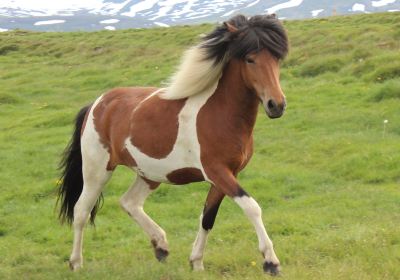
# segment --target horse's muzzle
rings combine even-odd
[[[278,104],[273,100],[271,98],[264,106],[266,112],[269,118],[274,119],[274,118],[278,118],[282,116],[285,110],[286,106],[286,102],[285,99],[282,103]]]

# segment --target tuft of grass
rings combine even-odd
[[[355,49],[352,54],[353,59],[360,62],[372,55],[372,52],[370,50],[360,47],[356,49]]]
[[[18,45],[12,44],[10,45],[8,45],[0,46],[0,56],[3,56],[8,54],[9,52],[18,51],[19,48]]]
[[[376,82],[383,82],[387,80],[396,78],[400,78],[400,61],[395,61],[397,62],[388,65],[384,65],[380,66],[372,73],[368,76],[369,79]]]
[[[320,57],[316,56],[307,60],[307,61],[303,63],[299,70],[299,76],[304,77],[313,77],[322,74],[326,72],[335,72],[340,70],[345,64],[345,58],[342,56],[326,56]]]
[[[14,96],[10,94],[5,93],[1,93],[0,96],[0,105],[3,104],[15,104],[21,102],[21,99],[14,95]]]
[[[381,84],[373,94],[373,96],[372,100],[377,101],[381,101],[389,99],[400,99],[400,79],[394,79],[392,80],[388,80]]]

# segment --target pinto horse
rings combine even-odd
[[[207,236],[213,226],[219,206],[225,196],[232,198],[242,209],[254,226],[258,237],[259,247],[264,259],[263,270],[273,275],[278,274],[280,264],[263,224],[260,205],[238,184],[237,175],[247,164],[253,154],[253,130],[260,102],[270,118],[277,118],[283,115],[286,105],[279,79],[279,62],[288,53],[288,39],[281,22],[273,15],[259,15],[248,18],[240,14],[230,19],[202,38],[201,42],[187,51],[178,70],[166,88],[142,87],[116,88],[102,95],[92,104],[82,109],[77,116],[75,130],[62,162],[62,181],[59,191],[59,198],[61,202],[60,219],[73,224],[74,234],[73,248],[69,263],[72,270],[78,270],[83,264],[82,251],[83,227],[89,219],[93,223],[104,186],[118,165],[125,165],[137,173],[136,181],[120,199],[122,207],[150,237],[157,259],[163,261],[169,254],[165,231],[144,212],[143,207],[146,198],[162,183],[182,185],[192,182],[208,181],[211,185],[200,220],[199,230],[189,259],[194,270],[203,270],[203,257]]]

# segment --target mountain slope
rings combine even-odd
[[[267,1],[255,0],[168,0],[161,1],[151,0],[140,1],[132,0],[93,0],[89,1],[73,0],[56,1],[2,0],[0,8],[0,27],[3,31],[17,28],[21,29],[45,31],[60,31],[114,29],[135,28],[189,24],[222,21],[237,13],[243,13],[249,15],[264,13],[276,13],[282,18],[295,19],[355,13],[368,13],[400,10],[400,0],[379,0],[375,1],[365,0],[348,0],[328,1],[306,0],[271,0]]]

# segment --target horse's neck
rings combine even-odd
[[[218,118],[223,117],[231,124],[230,127],[236,131],[248,136],[252,134],[256,119],[259,103],[259,101],[255,93],[251,92],[245,85],[240,72],[239,61],[232,60],[226,67],[220,80],[217,89],[211,98],[214,103],[218,104],[218,108],[214,108]]]

